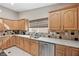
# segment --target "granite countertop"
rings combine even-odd
[[[56,44],[64,45],[73,47],[78,48],[79,48],[79,41],[67,40],[62,39],[50,38],[41,37],[36,40],[48,42]]]
[[[30,38],[30,35],[14,35],[16,36],[25,37],[26,38]]]
[[[13,36],[18,36],[28,38],[30,38],[34,40],[42,41],[51,43],[56,44],[64,45],[74,47],[79,48],[79,41],[67,40],[61,39],[51,38],[43,37],[35,38],[31,37],[28,35],[7,35],[3,36],[0,36],[0,37]]]
[[[29,35],[25,35],[15,34],[16,35],[8,35],[0,36],[0,38],[3,37],[8,37],[9,36],[9,37],[13,36],[17,36],[29,38],[31,37]]]

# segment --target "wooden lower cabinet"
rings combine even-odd
[[[17,46],[22,49],[28,53],[30,53],[32,55],[37,56],[38,54],[38,41],[33,40],[26,38],[20,37],[19,36],[17,40],[16,38],[16,46]]]
[[[29,53],[30,53],[30,39],[26,38],[24,38],[24,50]]]
[[[15,39],[12,35],[12,37],[7,37],[3,40],[2,44],[2,48],[5,49],[6,49],[15,45]]]
[[[72,56],[79,56],[79,49],[75,48],[72,48]]]
[[[22,50],[24,47],[24,38],[23,37],[19,37],[19,46]]]
[[[6,48],[9,48],[10,46],[10,40],[9,38],[6,42]]]
[[[62,52],[57,51],[56,54],[56,56],[65,56],[65,54],[66,53]]]
[[[10,37],[9,42],[10,40],[10,46],[14,46],[15,44],[15,38],[16,40],[15,36],[11,36],[13,37]]]
[[[3,49],[6,49],[7,47],[6,47],[6,40],[3,40],[3,43],[2,46],[3,46]],[[0,45],[1,46],[1,45]],[[1,48],[1,47],[0,47]]]
[[[10,39],[2,41],[5,43],[2,44],[3,48],[4,49],[5,49],[9,48],[13,46],[13,43],[12,42],[14,41],[9,38]]]
[[[34,56],[38,56],[40,53],[39,53],[39,46],[40,45],[38,41],[32,39],[29,39],[30,38],[18,37],[18,36],[7,37],[3,40],[3,44],[2,45],[0,44],[0,50],[2,48],[2,49],[6,49],[12,46],[16,45],[18,47],[22,49],[28,53]],[[79,48],[71,47],[70,46],[64,46],[64,45],[55,44],[55,46],[54,47],[55,49],[54,49],[54,52],[55,54],[54,54],[55,56],[79,56]],[[51,53],[53,53],[52,51]],[[2,43],[0,42],[0,43]]]
[[[16,38],[15,40],[15,44],[18,48],[20,45],[20,41],[18,36],[14,37]]]
[[[70,47],[68,46],[60,45],[56,45],[55,48],[55,55],[58,56],[79,56],[79,48]]]
[[[12,46],[16,45],[16,40],[15,42],[16,38],[14,35],[11,39],[11,43],[12,41],[11,45],[14,45]]]
[[[68,47],[67,45],[66,50],[66,51],[65,55],[68,56],[72,56],[72,47]]]
[[[65,46],[60,45],[56,45],[56,49],[55,47],[56,51],[55,52],[56,56],[64,56],[65,54]]]
[[[4,37],[2,42],[1,40],[2,46],[1,44],[2,47],[1,48],[5,49],[9,47],[9,42],[10,44],[9,38],[11,37],[5,37]]]
[[[31,49],[30,47],[30,53],[34,56],[38,56],[38,44],[39,46],[38,41],[35,41],[31,40],[31,46],[30,44]]]

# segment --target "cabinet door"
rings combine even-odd
[[[77,8],[72,8],[68,9],[62,11],[62,15],[61,18],[62,16],[63,29],[66,30],[77,30]]]
[[[16,40],[15,36],[13,36],[10,38],[11,46],[14,46],[15,44],[15,38]]]
[[[31,40],[31,54],[35,56],[38,55],[38,43],[36,42],[32,42]]]
[[[25,20],[25,28],[27,32],[29,29],[29,21],[27,20]]]
[[[6,47],[9,48],[10,46],[10,39],[8,39],[6,43]]]
[[[72,48],[72,56],[79,56],[79,48]]]
[[[66,48],[66,56],[72,56],[72,48],[67,46],[65,46]]]
[[[20,47],[20,40],[18,36],[16,36],[15,39],[15,45],[18,47]]]
[[[67,46],[60,45],[56,45],[56,56],[72,56],[72,48]]]
[[[6,27],[6,29],[13,30],[17,30],[18,26],[17,28],[18,24],[17,21],[13,20],[3,20],[4,24]]]
[[[7,40],[3,40],[0,44],[0,48],[5,49],[6,49],[10,47],[10,40],[9,39]]]
[[[13,46],[13,41],[10,37],[9,41],[9,45],[10,47]]]
[[[4,50],[5,48],[6,50],[6,40],[3,40],[3,46],[2,44]],[[0,45],[1,47],[1,43],[0,41]]]
[[[65,56],[66,54],[65,55],[66,51],[66,47],[62,45],[56,45],[55,52],[56,54],[54,55],[59,56]]]
[[[19,46],[22,50],[24,47],[24,38],[23,37],[19,37],[20,42],[20,46]]]
[[[2,49],[2,40],[0,40],[0,49]]]
[[[56,45],[56,56],[79,56],[79,48],[77,48],[66,46],[60,45]]]
[[[61,18],[60,13],[60,11],[56,12],[49,13],[49,19],[48,17],[49,21],[48,19],[49,23],[48,22],[49,25],[49,30],[60,30],[61,26],[61,21],[60,16]]]
[[[2,43],[2,48],[5,49],[9,47],[10,46],[10,42],[9,38],[11,37],[4,37]]]
[[[79,6],[78,8],[78,31],[79,29]]]
[[[24,38],[24,50],[29,53],[30,53],[30,40],[28,38]]]
[[[17,45],[15,44],[16,40],[15,42],[16,38],[14,35],[13,40],[13,45]]]
[[[19,20],[17,21],[18,25],[18,30],[25,30],[25,20]]]
[[[3,25],[3,21],[4,20],[0,19],[0,31],[1,31],[5,30],[4,23]]]

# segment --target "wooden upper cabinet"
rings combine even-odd
[[[1,20],[0,18],[0,31],[3,31],[5,28],[3,22],[2,18]]]
[[[78,31],[79,29],[79,6],[78,8]]]
[[[73,8],[71,8],[63,10],[62,13],[61,17],[63,25],[63,29],[66,30],[77,30],[77,7]]]
[[[49,13],[49,19],[48,17],[49,21],[48,25],[49,23],[49,30],[60,30],[61,26],[61,21],[60,16],[61,18],[60,11],[57,12],[53,12]]]
[[[75,7],[69,7],[69,8],[61,9],[61,10],[54,11],[49,13],[49,30],[77,30],[79,28],[79,26],[77,26],[77,24],[79,25],[79,23],[78,23],[79,21],[78,21],[78,14],[79,12],[78,12],[79,8],[76,6]],[[78,21],[78,22],[77,21]]]
[[[17,21],[18,25],[18,30],[28,30],[29,25],[29,21],[25,19],[21,19],[23,20],[19,20]]]
[[[29,20],[25,20],[25,29],[28,30],[29,30]]]
[[[29,24],[28,20],[24,19],[20,20],[5,20],[4,18],[3,22],[5,25],[6,29],[11,30],[28,30]]]
[[[17,25],[18,25],[16,21],[12,20],[3,20],[4,24],[6,29],[11,30],[16,30],[17,29]]]
[[[21,30],[25,30],[25,20],[19,20],[17,21],[18,25],[18,29]]]

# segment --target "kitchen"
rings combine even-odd
[[[17,3],[13,4],[7,3],[0,3],[0,14],[1,12],[0,17],[0,55],[3,56],[79,56],[79,4],[77,3],[28,3],[30,4],[24,3]],[[25,7],[22,7],[23,6]]]

